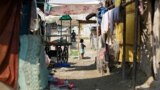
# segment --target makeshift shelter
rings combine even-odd
[[[63,26],[63,21],[65,21],[69,20],[70,22],[68,34],[69,34],[69,42],[72,42],[70,41],[71,39],[70,35],[71,33],[71,23],[72,17],[71,19],[70,15],[62,15],[59,20],[61,21],[61,26]],[[62,31],[60,32],[61,34],[62,36]],[[62,28],[61,27],[61,29],[62,29]]]
[[[59,31],[57,30],[59,33],[60,31],[60,35],[51,34],[49,35],[45,35],[49,38],[59,37],[58,38],[58,39],[52,41],[48,40],[46,40],[46,47],[50,46],[54,46],[55,48],[55,50],[48,49],[50,50],[46,52],[49,52],[47,53],[52,52],[56,52],[52,55],[48,55],[51,57],[55,57],[57,58],[56,62],[59,63],[68,63],[69,54],[69,50],[67,49],[69,49],[69,45],[71,45],[71,36],[70,38],[71,32],[71,23],[72,17],[71,19],[70,15],[62,15],[62,17],[61,15],[59,19],[61,22],[60,29]],[[65,30],[67,31],[67,33],[65,36],[63,33],[63,29],[62,31],[63,27],[63,23],[64,21],[68,21],[69,20],[70,22],[69,29]]]
[[[39,87],[39,86],[36,80],[39,80],[36,78],[41,78],[41,80],[40,79],[41,86],[44,88],[47,84],[47,80],[45,80],[47,75],[43,75],[47,73],[47,72],[44,73],[39,70],[41,70],[45,69],[41,67],[45,67],[44,62],[38,62],[42,60],[37,59],[41,57],[38,56],[34,59],[32,59],[28,56],[33,56],[33,57],[40,54],[40,49],[41,49],[44,55],[43,51],[44,47],[39,44],[42,44],[41,39],[33,35],[23,36],[26,37],[20,40],[19,39],[19,31],[22,30],[21,35],[24,34],[30,34],[37,31],[37,27],[35,24],[37,24],[37,14],[33,14],[30,16],[33,16],[31,22],[30,21],[29,17],[31,13],[31,1],[26,1],[22,3],[21,2],[23,1],[19,0],[14,1],[8,0],[7,2],[3,0],[1,4],[0,5],[2,8],[0,8],[0,26],[1,24],[0,31],[0,80],[15,89],[17,89],[18,76],[22,78],[19,79],[24,79],[23,74],[22,76],[21,70],[26,69],[26,72],[33,68],[27,68],[27,70],[25,67],[34,67],[27,63],[33,60],[32,64],[36,62],[37,66],[36,67],[36,71],[40,71],[40,73],[38,72],[34,72],[34,70],[33,69],[31,73],[28,74],[31,75],[25,79],[29,81],[33,81],[30,83],[29,87]],[[132,0],[129,0],[132,2],[126,3],[125,3],[121,5],[121,0],[114,0],[117,1],[114,6],[120,6],[125,7],[126,11],[125,12],[126,14],[124,19],[124,23],[120,23],[116,24],[117,31],[115,32],[121,34],[116,36],[117,39],[120,43],[122,47],[120,50],[121,53],[120,62],[122,62],[122,76],[125,77],[125,63],[130,61],[133,65],[132,71],[132,80],[133,88],[135,89],[136,74],[137,68],[136,70],[138,60],[141,57],[138,57],[139,35],[139,25],[138,27],[139,22],[138,15],[139,15],[138,10],[138,0],[135,0],[134,4]],[[159,66],[160,61],[159,60],[159,41],[160,43],[159,37],[160,33],[159,32],[159,19],[160,13],[159,15],[160,1],[158,0],[154,0],[155,5],[154,9],[154,16],[149,16],[150,21],[149,22],[150,35],[154,34],[153,35],[151,42],[152,42],[151,46],[148,46],[151,44],[146,43],[148,39],[143,41],[144,47],[143,46],[144,53],[143,51],[144,55],[143,57],[147,57],[148,58],[146,59],[150,61],[149,63],[150,67],[152,67],[154,73],[154,77],[159,80],[159,75],[160,71]],[[95,13],[98,6],[99,1],[95,3],[92,2],[96,0],[74,0],[78,3],[73,2],[73,0],[71,0],[64,1],[60,2],[60,0],[52,0],[54,1],[49,3],[53,3],[55,7],[52,8],[50,14],[55,15],[61,15],[61,13],[66,14],[70,14],[89,13]],[[88,21],[78,20],[79,24],[83,24],[96,23],[96,21]],[[146,55],[146,46],[152,47],[150,48],[152,49],[148,49],[148,52],[152,51],[152,54],[148,54],[151,56]],[[20,16],[21,5],[25,3],[23,7],[22,13],[23,17]],[[70,16],[69,18],[64,17],[59,20],[71,20]],[[32,52],[28,54],[24,53],[23,49],[24,49],[30,52]],[[20,26],[20,17],[22,18],[22,26]],[[30,41],[30,44],[27,44],[23,43],[26,39],[26,42]],[[44,22],[49,16],[45,18],[41,18]],[[20,46],[21,46],[20,51],[19,57],[18,57],[19,47]],[[80,11],[76,11],[76,7],[80,8]],[[46,23],[50,23],[54,22],[54,20],[50,21],[50,20]],[[20,75],[18,75],[18,69],[19,67],[23,67],[19,69]],[[34,25],[30,27],[29,23],[33,23]],[[23,61],[25,61],[25,59],[27,64],[23,65]],[[38,52],[34,52],[35,46],[36,48]],[[152,24],[150,23],[153,23],[153,32],[152,29]],[[149,13],[153,13],[150,9]],[[150,18],[154,17],[154,21]],[[20,58],[20,63],[17,59]],[[41,81],[46,81],[43,84]],[[148,22],[144,24],[147,26]],[[26,59],[25,55],[29,57]],[[146,4],[149,5],[151,8],[151,4]],[[38,67],[39,63],[41,68]],[[32,31],[28,30],[32,28]],[[44,57],[40,58],[44,60]],[[35,7],[36,6],[32,6],[32,8]],[[35,9],[36,8],[33,9],[33,13]],[[63,8],[67,8],[63,10],[62,11]],[[24,47],[22,46],[26,47],[28,48],[22,48]],[[81,5],[81,4],[85,4],[86,5]],[[52,19],[54,18],[51,15]],[[146,67],[146,64],[143,66]],[[20,83],[20,84],[24,84],[25,82],[24,83]],[[80,31],[79,29],[79,33],[80,35]],[[152,73],[152,69],[150,72]],[[43,49],[40,48],[41,46]],[[10,11],[10,13],[7,12]],[[69,6],[72,5],[74,6]],[[147,29],[142,29],[145,30]],[[34,76],[36,77],[31,77]]]

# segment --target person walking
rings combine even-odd
[[[74,29],[71,34],[71,40],[72,42],[76,42],[76,32],[75,34]]]

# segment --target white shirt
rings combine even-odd
[[[101,32],[102,34],[108,31],[109,21],[108,17],[109,19],[109,14],[108,10],[105,14],[104,13],[102,17],[101,28]]]

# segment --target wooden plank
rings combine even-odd
[[[81,24],[96,24],[96,20],[76,20]]]
[[[61,35],[47,35],[47,37],[60,37]],[[63,37],[64,36],[70,37],[72,35],[66,34],[62,34]]]
[[[139,34],[138,29],[139,29],[138,26],[139,23],[138,18],[138,14],[139,16],[138,11],[138,2],[140,1],[136,0],[135,1],[135,25],[134,38],[134,50],[133,63],[132,76],[132,89],[135,90],[136,83],[136,79],[137,67],[137,51],[138,37],[138,32]]]

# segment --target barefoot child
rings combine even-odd
[[[80,39],[80,49],[81,59],[85,58],[84,57],[85,49],[84,48],[86,47],[83,42],[85,41],[82,39]]]

